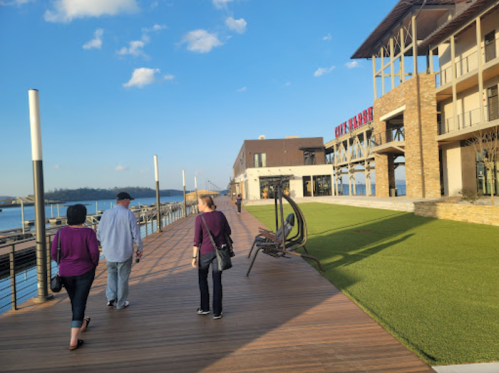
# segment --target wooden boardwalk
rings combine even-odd
[[[129,309],[117,310],[106,307],[105,288],[106,274],[104,262],[99,265],[95,282],[89,299],[87,312],[92,318],[89,330],[83,334],[85,345],[72,353],[68,349],[71,316],[69,301],[65,293],[58,294],[53,301],[40,305],[29,302],[22,304],[20,310],[0,315],[0,372],[69,372],[242,372],[433,372],[430,368],[389,334],[301,258],[279,259],[260,254],[249,278],[244,277],[250,261],[246,257],[253,238],[261,225],[254,217],[245,211],[238,216],[228,199],[218,198],[217,203],[227,216],[233,231],[236,253],[234,268],[224,273],[224,319],[214,321],[211,316],[198,316],[195,312],[199,302],[196,270],[190,267],[194,217],[183,219],[170,226],[161,234],[154,234],[145,239],[145,258],[132,269]]]

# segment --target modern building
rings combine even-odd
[[[242,194],[243,199],[252,200],[274,198],[274,191],[272,185],[278,180],[282,180],[284,189],[291,197],[303,197],[326,196],[332,194],[332,166],[326,163],[323,138],[321,137],[309,138],[287,137],[283,139],[265,139],[264,135],[257,140],[245,140],[241,148],[233,167],[234,194]]]
[[[498,94],[499,72],[499,0],[401,0],[372,32],[351,58],[372,60],[374,100],[372,122],[359,118],[341,126],[344,131],[336,131],[336,138],[326,144],[326,153],[330,155],[336,176],[347,173],[351,179],[358,172],[364,172],[367,178],[375,169],[376,197],[388,197],[395,187],[395,168],[405,166],[407,198],[429,198],[458,195],[462,189],[473,189],[487,194],[499,192],[499,162],[486,162],[493,150],[492,141],[485,141],[482,148],[472,145],[470,141],[488,133],[490,140],[499,129],[499,98]]]

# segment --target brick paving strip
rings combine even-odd
[[[86,343],[74,353],[68,350],[71,316],[69,300],[64,292],[56,295],[53,301],[40,305],[28,301],[16,312],[9,311],[0,317],[0,372],[34,371],[39,372],[66,372],[77,367],[77,371],[108,372],[384,372],[432,372],[434,371],[380,326],[301,258],[277,259],[260,254],[249,278],[245,276],[249,263],[247,253],[261,223],[245,210],[239,216],[228,198],[219,198],[216,202],[227,217],[232,228],[236,254],[233,268],[224,273],[224,319],[214,321],[211,316],[197,316],[195,311],[199,303],[197,271],[191,267],[194,215],[170,225],[162,234],[154,234],[145,239],[145,258],[133,267],[128,309],[116,310],[106,306],[105,290],[106,274],[104,260],[99,266],[86,311],[93,318],[88,330],[82,336]]]

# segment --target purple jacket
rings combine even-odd
[[[59,234],[61,237],[61,253],[59,269],[59,273],[61,277],[65,277],[78,276],[84,274],[98,266],[100,254],[96,234],[91,228],[74,228],[67,226],[58,231],[53,240],[51,250],[51,258],[57,262],[57,251]]]
[[[224,214],[219,211],[212,211],[214,212],[204,213],[203,216],[214,239],[215,243],[219,246],[225,243],[224,233],[231,234],[231,229]],[[207,230],[201,218],[201,215],[197,215],[195,223],[194,246],[199,248],[201,254],[206,254],[215,250],[212,244]]]

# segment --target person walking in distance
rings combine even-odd
[[[242,199],[241,194],[238,194],[236,200],[235,204],[237,205],[238,213],[239,214],[241,213],[241,209]]]
[[[85,206],[81,204],[77,204],[68,207],[67,212],[67,226],[59,230],[52,241],[51,256],[54,261],[58,261],[58,248],[60,248],[59,270],[59,274],[71,301],[72,312],[71,335],[69,347],[71,351],[78,349],[83,343],[83,340],[79,339],[80,332],[85,332],[87,329],[91,320],[91,317],[84,317],[88,297],[95,275],[95,270],[98,265],[100,253],[95,232],[90,228],[82,226],[86,219],[86,215],[87,211]]]
[[[141,258],[143,251],[143,244],[140,235],[140,230],[135,216],[128,208],[133,199],[127,192],[120,192],[116,198],[116,207],[105,211],[101,218],[97,233],[97,237],[101,244],[103,253],[105,257],[108,270],[108,276],[106,294],[108,302],[107,305],[111,307],[115,306],[118,310],[129,306],[128,296],[129,290],[129,278],[133,259],[134,245],[135,242],[137,253],[137,258]]]
[[[217,246],[225,245],[225,234],[230,236],[231,230],[224,213],[216,211],[216,207],[211,196],[205,196],[198,197],[198,208],[204,219],[209,230],[209,233],[200,215],[196,216],[194,238],[193,255],[191,264],[193,268],[198,268],[198,277],[201,299],[200,306],[197,310],[197,315],[208,315],[210,312],[210,298],[207,279],[210,263],[212,267],[213,289],[213,318],[218,319],[222,318],[222,273],[218,267],[218,262],[216,254],[216,249],[213,245],[210,238],[210,231]]]

